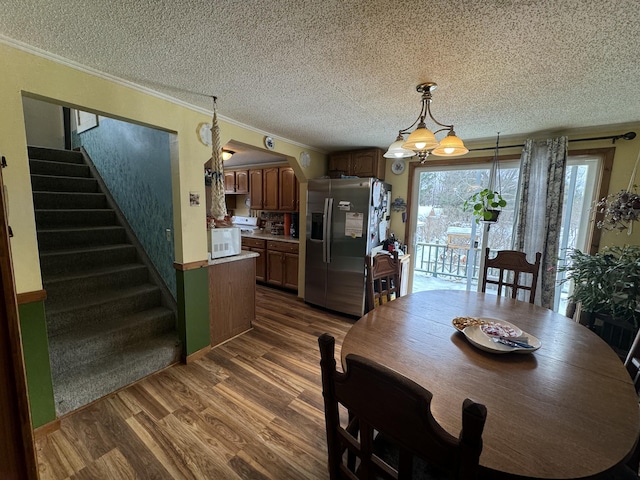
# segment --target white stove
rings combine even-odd
[[[233,215],[232,220],[233,226],[241,229],[241,233],[253,233],[258,227],[258,217],[234,216]]]

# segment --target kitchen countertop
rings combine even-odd
[[[208,265],[216,265],[242,260],[259,256],[258,253],[245,250],[241,250],[240,254],[224,257],[212,259],[208,259]]]
[[[264,232],[256,231],[253,233],[249,233],[241,232],[241,237],[267,240],[287,242],[290,243],[299,243],[299,238],[294,238],[290,236],[280,235],[274,235],[270,233]]]

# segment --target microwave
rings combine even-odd
[[[210,258],[214,259],[224,257],[240,254],[241,252],[241,233],[240,228],[234,227],[229,227],[227,228],[214,228],[210,230],[209,241],[209,246]]]

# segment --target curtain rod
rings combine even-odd
[[[616,144],[615,143],[617,139],[631,140],[636,137],[636,132],[631,131],[621,135],[615,135],[599,137],[595,137],[576,139],[569,139],[568,142],[589,141],[612,139],[612,143]],[[469,151],[481,151],[508,148],[524,147],[524,144],[519,144],[515,145],[509,145],[493,147],[489,147],[469,149]]]

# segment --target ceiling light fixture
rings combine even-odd
[[[423,164],[429,155],[452,157],[466,154],[468,150],[461,139],[456,136],[453,125],[449,125],[438,122],[433,116],[430,110],[430,106],[432,99],[432,93],[437,87],[437,83],[429,82],[417,85],[416,90],[422,94],[422,106],[419,116],[413,124],[406,128],[399,131],[398,136],[383,156],[387,158],[402,158],[417,155]],[[427,116],[435,123],[442,128],[433,132],[426,128],[425,120]],[[439,142],[436,138],[435,134],[448,130],[447,136]],[[404,137],[414,125],[416,128],[404,142]]]
[[[235,152],[228,150],[222,150],[222,157],[223,161],[227,161],[228,160],[233,156]]]

